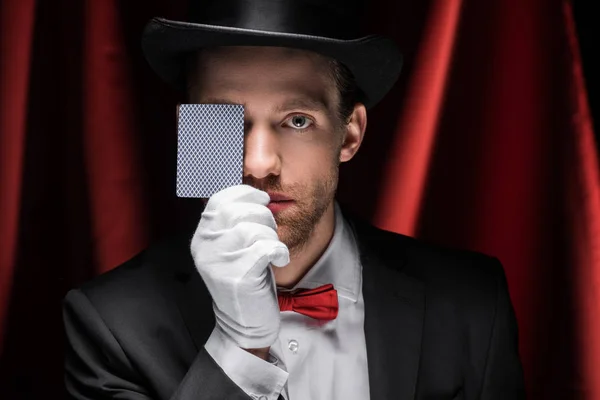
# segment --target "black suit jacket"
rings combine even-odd
[[[441,249],[408,237],[380,230],[353,219],[351,223],[357,237],[363,268],[363,293],[365,304],[365,327],[371,400],[446,399],[520,399],[524,397],[523,375],[517,347],[517,327],[502,266],[497,260],[477,253]],[[64,319],[68,341],[66,357],[66,386],[74,399],[108,399],[249,400],[248,396],[228,378],[203,347],[214,326],[211,298],[192,262],[187,236],[148,249],[121,266],[68,293],[64,302]]]

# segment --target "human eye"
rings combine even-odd
[[[302,115],[293,115],[285,121],[284,125],[299,131],[302,131],[307,129],[314,124],[313,120],[306,116]]]

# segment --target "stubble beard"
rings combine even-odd
[[[335,162],[329,169],[328,173],[310,185],[294,184],[283,187],[278,176],[271,176],[259,181],[247,181],[246,183],[261,190],[280,192],[294,199],[295,203],[289,208],[274,215],[278,228],[279,240],[287,246],[290,252],[290,256],[293,257],[302,251],[311,238],[316,226],[321,220],[327,209],[332,203],[336,192],[339,173],[339,163]]]
[[[309,241],[317,225],[321,220],[327,209],[332,203],[337,185],[337,171],[331,171],[326,178],[318,181],[310,188],[305,189],[303,193],[311,193],[310,195],[297,202],[292,209],[284,211],[274,216],[278,226],[278,233],[281,241],[287,245],[292,257],[301,252]]]

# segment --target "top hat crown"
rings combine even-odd
[[[374,106],[386,94],[396,81],[401,68],[402,57],[393,41],[385,37],[377,35],[361,35],[360,28],[361,2],[348,0],[211,0],[197,1],[191,0],[187,21],[177,21],[160,18],[154,18],[147,23],[142,39],[142,47],[147,60],[156,73],[166,81],[182,89],[185,83],[184,68],[185,58],[191,53],[205,47],[224,46],[270,46],[287,47],[310,50],[335,59],[349,68],[364,96],[363,102],[367,108]]]

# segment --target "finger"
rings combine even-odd
[[[277,233],[273,228],[260,224],[252,222],[241,222],[226,231],[222,232],[222,236],[220,240],[228,243],[227,247],[231,253],[237,250],[244,251],[249,251],[251,246],[252,246],[257,242],[262,240],[273,241],[279,241]],[[265,254],[262,253],[256,255],[259,257]]]
[[[248,203],[227,203],[222,205],[218,212],[218,220],[216,224],[217,226],[228,227],[232,227],[242,222],[252,222],[270,227],[271,229],[276,230],[277,226],[276,222],[272,213],[266,206],[260,204]]]
[[[240,258],[247,257],[248,249],[256,242],[260,240],[265,240],[278,241],[278,236],[276,230],[269,226],[253,222],[243,221],[230,228],[219,230],[201,229],[197,229],[194,234],[191,241],[191,246],[192,255],[195,257],[201,247],[207,249],[213,252],[218,251],[225,262],[234,263]],[[245,262],[246,268],[250,268],[253,264],[250,262]],[[253,259],[258,258],[264,254],[260,254],[253,257]]]
[[[248,185],[236,185],[222,190],[214,194],[210,197],[206,206],[206,210],[210,211],[218,209],[223,203],[242,202],[266,205],[270,202],[269,195],[265,192]]]
[[[268,266],[272,264],[278,267],[282,267],[288,264],[290,260],[289,251],[286,245],[278,240],[266,239],[262,239],[257,241],[251,246],[246,251],[252,254],[251,261],[251,267],[246,274],[247,279],[260,278]]]
[[[270,253],[269,260],[271,264],[279,268],[287,266],[290,262],[290,257],[289,250],[287,246],[283,245],[277,247]]]

